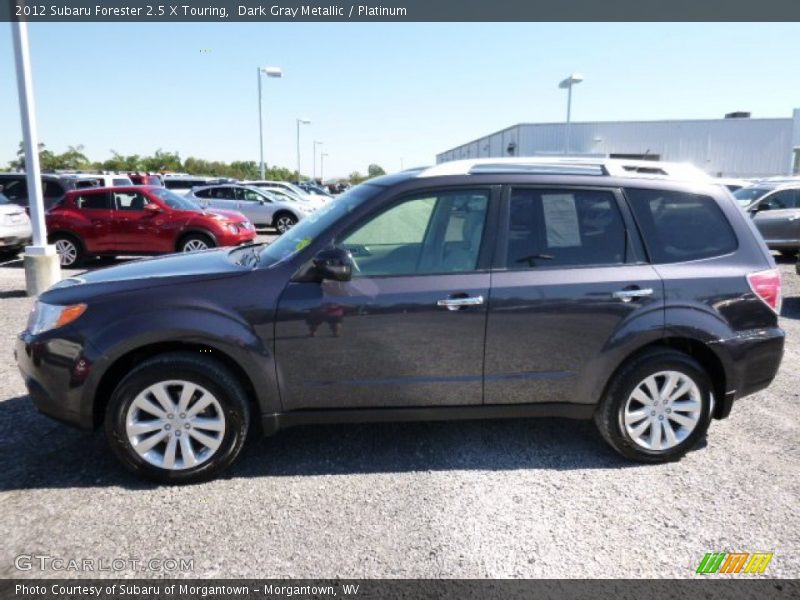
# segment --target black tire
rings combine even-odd
[[[799,249],[783,248],[785,249],[780,249],[779,252],[783,257],[789,258],[793,258],[797,257]]]
[[[643,353],[621,368],[612,379],[594,415],[596,424],[602,436],[611,447],[624,457],[643,463],[660,463],[678,460],[699,443],[705,436],[711,420],[711,385],[708,375],[699,363],[691,357],[681,352],[664,348]],[[678,444],[665,450],[652,450],[639,445],[630,435],[623,424],[625,407],[630,396],[648,377],[661,371],[676,371],[691,378],[700,392],[700,414],[694,429]]]
[[[178,244],[177,250],[180,252],[189,252],[200,251],[216,247],[216,244],[210,236],[200,233],[191,233],[181,238]]]
[[[105,432],[112,451],[124,466],[136,474],[159,483],[178,484],[191,484],[212,479],[232,464],[240,452],[245,441],[250,421],[249,403],[240,381],[231,371],[216,361],[197,354],[185,352],[175,352],[157,356],[143,362],[124,377],[111,396],[105,415]],[[224,432],[220,433],[221,442],[216,450],[194,467],[169,469],[152,464],[135,450],[126,432],[128,412],[137,396],[150,386],[163,382],[178,380],[201,386],[212,394],[217,401],[224,417]],[[164,433],[164,447],[173,433]],[[182,431],[176,419],[173,432]],[[187,431],[186,436],[187,444],[190,439]],[[180,449],[182,462],[184,454]]]
[[[59,256],[61,266],[65,268],[74,268],[79,266],[85,261],[86,256],[82,242],[77,237],[67,234],[59,233],[53,235],[50,239],[50,243],[55,245]]]
[[[283,211],[276,214],[273,219],[273,226],[281,235],[293,227],[298,221],[297,217],[291,213]]]
[[[9,259],[16,258],[21,252],[23,248],[10,248],[0,249],[0,259]]]

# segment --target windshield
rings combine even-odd
[[[289,258],[310,244],[321,234],[340,219],[355,209],[366,200],[375,196],[381,188],[368,184],[363,184],[353,188],[335,199],[327,203],[321,208],[303,219],[296,225],[278,238],[272,243],[264,247],[261,253],[261,265],[271,265]]]
[[[745,206],[750,204],[770,191],[773,188],[763,187],[756,187],[753,186],[749,187],[741,188],[732,193],[738,203]]]
[[[166,205],[171,208],[179,210],[196,211],[202,211],[201,207],[187,197],[175,193],[164,188],[151,191],[151,193],[157,197]]]

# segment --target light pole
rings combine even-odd
[[[324,143],[321,141],[314,140],[313,143],[313,173],[312,177],[315,181],[316,177],[316,151],[317,145],[321,145]]]
[[[324,157],[328,156],[328,154],[324,152],[320,154],[320,182],[324,181]]]
[[[572,87],[577,84],[583,81],[584,78],[582,74],[578,73],[574,73],[559,83],[559,88],[568,90],[566,123],[565,132],[565,149],[564,154],[567,155],[570,151],[571,110]]]
[[[297,138],[297,182],[299,183],[301,178],[300,171],[301,162],[300,157],[300,124],[309,124],[312,122],[306,118],[296,118]]]
[[[38,134],[36,124],[34,97],[32,83],[28,38],[27,21],[17,21],[11,23],[16,65],[18,91],[25,156],[25,166],[33,240],[32,245],[25,247],[24,264],[26,280],[26,293],[32,297],[43,292],[61,278],[59,257],[54,246],[47,244],[47,236],[38,150]]]
[[[269,78],[282,78],[282,70],[278,67],[257,67],[258,91],[258,102],[259,124],[260,158],[260,178],[265,180],[265,171],[266,171],[264,159],[263,134],[262,103],[262,84],[261,75],[264,74]]]

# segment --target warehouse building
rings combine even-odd
[[[777,175],[800,174],[800,109],[795,109],[791,118],[751,118],[750,113],[742,112],[730,113],[721,119],[612,122],[585,122],[536,124],[526,123],[513,126],[438,154],[437,163],[469,158],[555,155],[566,154],[584,156],[690,162],[716,177],[761,177]]]

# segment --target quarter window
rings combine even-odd
[[[340,244],[351,251],[358,266],[355,276],[404,275],[464,272],[476,269],[484,230],[488,204],[488,194],[484,192],[462,192],[458,191],[413,198],[397,204],[373,218],[345,238]]]
[[[652,261],[656,263],[667,263],[701,259],[730,253],[737,248],[737,240],[729,223],[714,199],[708,196],[680,192],[645,189],[627,189],[626,193],[642,233]]]
[[[618,264],[625,262],[626,244],[626,229],[614,195],[607,191],[556,189],[535,189],[515,188],[511,192],[508,238],[505,266],[509,269],[520,269],[538,267],[577,266]]]

